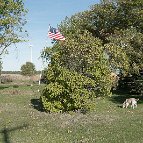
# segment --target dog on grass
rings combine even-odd
[[[137,109],[137,101],[140,99],[132,98],[128,98],[130,99],[126,99],[123,104],[123,108],[128,108],[128,107],[130,104],[132,109],[134,109],[136,107]]]

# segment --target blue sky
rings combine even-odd
[[[27,15],[26,14],[27,23],[25,27],[25,28],[28,32],[29,36],[28,39],[29,41],[24,43],[20,43],[16,45],[16,47],[12,45],[12,46],[8,48],[9,54],[4,56],[3,59],[3,71],[16,71],[20,70],[21,66],[31,59],[30,45],[32,45],[32,62],[33,62],[36,68],[36,70],[40,70],[45,66],[42,61],[40,57],[40,54],[42,50],[45,46],[52,46],[51,41],[48,37],[47,34],[48,30],[48,26],[49,24],[54,27],[56,28],[58,24],[59,24],[64,20],[66,16],[70,17],[71,16],[78,12],[84,11],[89,9],[91,5],[98,3],[99,3],[100,0],[25,0],[25,6],[29,11]]]

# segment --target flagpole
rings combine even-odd
[[[49,32],[51,27],[49,23],[48,33]]]
[[[30,47],[30,60],[32,64],[33,62],[32,51],[32,47],[33,45],[28,46]]]

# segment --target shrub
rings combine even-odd
[[[46,111],[55,112],[63,111],[68,111],[82,109],[86,110],[93,108],[95,103],[94,101],[95,97],[102,96],[111,96],[111,87],[112,87],[110,75],[111,71],[108,59],[105,55],[104,47],[102,45],[102,41],[97,38],[93,37],[91,33],[86,30],[80,31],[79,29],[73,32],[77,34],[70,34],[64,42],[58,42],[53,45],[53,47],[49,47],[45,49],[42,55],[45,60],[51,60],[47,70],[46,76],[47,85],[43,91],[41,98],[41,100]]]
[[[56,66],[52,66],[48,68],[47,77],[47,85],[43,91],[41,97],[41,101],[45,110],[49,112],[57,112],[74,111],[80,109],[86,109],[86,110],[94,108],[95,104],[94,100],[97,94],[97,91],[99,94],[99,92],[103,95],[108,92],[108,87],[107,90],[105,85],[105,87],[100,89],[98,82],[97,82],[89,77],[82,75],[76,72],[72,72],[65,68]]]
[[[72,73],[65,69],[59,69],[55,68],[57,69],[53,72],[52,70],[47,74],[51,75],[51,79],[49,80],[52,82],[49,82],[43,91],[41,98],[41,100],[43,104],[45,110],[48,111],[52,112],[69,111],[81,108],[89,108],[89,104],[87,104],[87,103],[91,97],[89,96],[93,96],[93,92],[92,91],[88,91],[88,89],[84,88],[84,90],[82,90],[82,87],[86,86],[89,82],[90,79],[86,78],[86,79],[82,76],[80,76],[76,73]],[[58,74],[58,78],[55,78],[55,75]]]

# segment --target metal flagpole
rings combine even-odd
[[[31,63],[33,63],[32,50],[33,45],[28,46],[30,47],[30,59]]]

